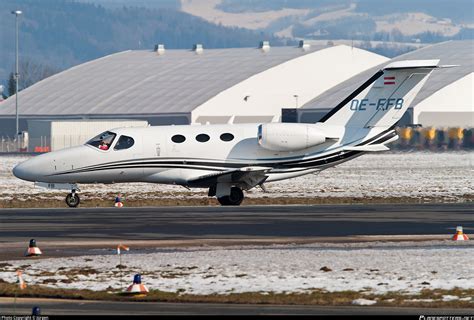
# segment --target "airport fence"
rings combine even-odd
[[[0,149],[0,153],[14,153],[19,152],[23,149],[21,148],[20,148],[18,140],[8,137],[1,136]]]

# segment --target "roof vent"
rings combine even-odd
[[[164,44],[159,44],[155,45],[154,51],[159,55],[163,55],[165,52],[165,48]]]
[[[261,41],[259,46],[259,50],[260,48],[262,52],[268,52],[270,49],[270,45],[269,41]]]
[[[197,54],[202,54],[203,52],[203,48],[202,44],[194,44],[192,50],[193,51]]]
[[[311,45],[307,42],[305,40],[301,40],[299,41],[299,45],[298,47],[302,49],[304,51],[308,51],[310,49]]]

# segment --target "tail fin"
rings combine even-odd
[[[366,127],[390,127],[400,120],[426,81],[433,70],[438,67],[439,60],[409,60],[391,63],[379,71],[321,119],[320,121],[330,125],[340,125],[348,127],[357,127],[361,128]]]

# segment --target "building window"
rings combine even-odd
[[[206,142],[210,140],[210,139],[209,135],[205,134],[200,134],[196,136],[196,140],[199,142]]]
[[[182,143],[187,139],[182,135],[174,135],[171,139],[173,142],[178,143]]]
[[[231,141],[235,138],[234,137],[231,133],[225,133],[220,136],[220,138],[221,140],[226,142]]]

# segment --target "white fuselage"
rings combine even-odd
[[[294,151],[273,151],[263,148],[259,143],[257,136],[258,124],[197,125],[163,126],[140,128],[122,128],[109,130],[117,135],[107,151],[88,144],[37,156],[15,167],[14,174],[21,179],[38,182],[57,183],[103,183],[144,182],[181,185],[194,187],[187,182],[196,178],[245,167],[261,167],[268,168],[266,182],[275,181],[294,177],[322,170],[361,155],[362,151],[345,150],[343,146],[363,144],[365,140],[372,142],[382,139],[393,130],[357,128],[347,128],[339,126],[328,126],[322,123],[311,125],[317,126],[330,136],[339,138],[302,150]],[[124,150],[115,150],[116,143],[123,134],[134,139],[134,145]],[[172,138],[178,135],[185,137],[185,142],[173,142]],[[200,137],[203,142],[197,141],[198,135],[207,135],[209,140],[204,136]],[[195,187],[209,187],[203,184]]]

